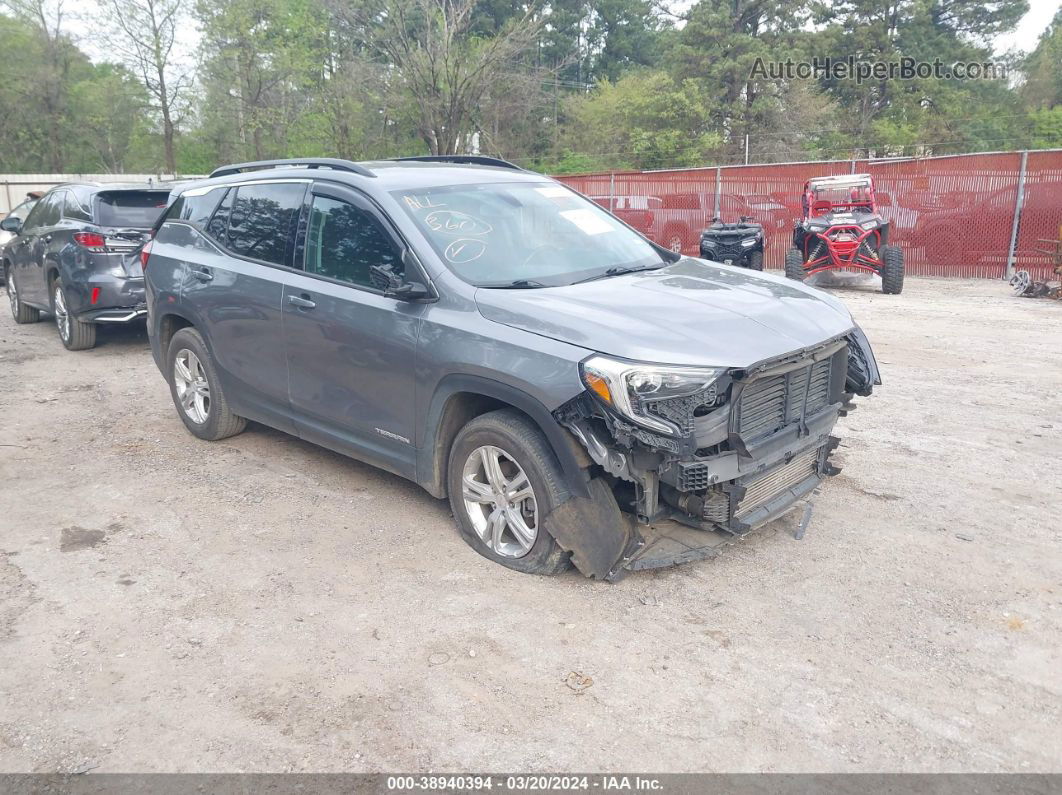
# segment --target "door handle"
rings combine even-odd
[[[212,281],[214,277],[210,269],[195,269],[191,270],[191,275],[198,280],[204,282]]]
[[[288,303],[301,309],[312,309],[316,307],[316,303],[309,299],[308,295],[304,294],[302,296],[290,295],[288,297]]]

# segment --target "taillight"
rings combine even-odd
[[[79,245],[85,248],[95,251],[103,251],[106,247],[106,240],[103,235],[87,232],[78,232],[73,235],[74,241]]]
[[[151,249],[153,244],[153,240],[149,240],[141,247],[140,257],[142,269],[146,269]]]

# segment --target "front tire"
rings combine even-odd
[[[91,349],[95,346],[97,329],[94,324],[82,322],[70,313],[66,295],[60,280],[56,278],[52,283],[52,309],[60,339],[67,350],[76,351]]]
[[[172,398],[182,421],[191,433],[204,440],[215,441],[235,435],[243,431],[247,420],[232,413],[222,389],[212,357],[201,336],[194,328],[183,328],[174,335],[168,348],[166,359],[166,371]]]
[[[38,322],[40,318],[40,311],[21,302],[11,267],[7,266],[5,270],[5,280],[11,312],[16,324],[25,324]]]
[[[569,497],[558,462],[541,431],[524,415],[514,409],[503,409],[476,417],[459,431],[450,452],[447,474],[447,488],[453,513],[462,537],[479,554],[497,563],[520,572],[554,576],[570,567],[570,555],[560,547],[544,527],[544,518]]]
[[[799,250],[795,248],[792,248],[787,251],[785,259],[785,277],[802,282],[806,277],[803,258]]]
[[[764,253],[761,251],[753,251],[749,257],[749,268],[758,271],[763,271],[764,267],[763,261],[764,257]]]
[[[904,278],[904,261],[902,249],[898,246],[890,245],[882,247],[882,266],[881,273],[883,294],[900,294],[903,288]]]

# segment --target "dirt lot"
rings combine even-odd
[[[4,309],[0,329],[0,771],[644,770],[663,771],[1062,771],[1062,304],[1012,298],[1005,283],[911,279],[902,297],[882,296],[870,284],[839,290],[874,342],[886,385],[840,425],[842,474],[825,486],[805,540],[792,540],[787,521],[763,530],[715,560],[599,585],[572,574],[549,580],[512,573],[477,556],[459,539],[444,504],[402,480],[259,426],[221,443],[198,442],[180,424],[140,331],[108,331],[91,353],[65,353],[51,323],[17,327]],[[572,672],[593,680],[584,690],[568,686]]]

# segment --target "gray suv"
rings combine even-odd
[[[49,191],[37,202],[24,220],[12,215],[0,222],[0,229],[16,236],[0,251],[0,267],[4,272],[11,312],[18,324],[38,322],[41,310],[52,314],[61,341],[68,350],[83,350],[95,347],[98,324],[125,324],[142,321],[146,313],[139,249],[165,207],[171,189],[144,184],[82,184],[64,184]]]
[[[612,580],[626,571],[705,557],[709,539],[737,537],[800,506],[828,474],[834,424],[856,394],[868,395],[880,379],[868,341],[841,302],[822,292],[778,277],[686,257],[654,244],[586,198],[555,181],[491,158],[467,156],[368,162],[320,159],[258,162],[219,168],[208,179],[177,189],[144,254],[150,344],[182,421],[195,436],[212,441],[236,434],[252,419],[391,471],[450,501],[460,532],[477,553],[518,571],[552,575],[573,564],[587,576]]]

